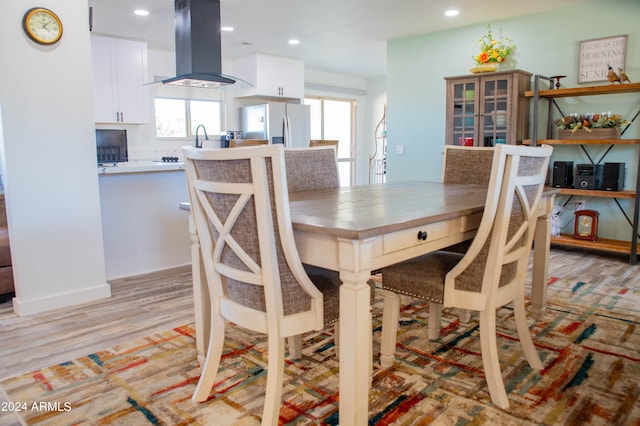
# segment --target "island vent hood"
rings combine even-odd
[[[247,82],[221,73],[221,39],[220,0],[175,0],[175,31],[176,77],[162,80],[165,84],[194,87],[209,88],[218,88],[223,86],[234,85],[237,81],[249,86]]]

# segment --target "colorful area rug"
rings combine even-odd
[[[505,308],[498,311],[499,350],[503,375],[511,407],[503,411],[492,404],[486,387],[480,354],[477,319],[462,325],[454,312],[444,311],[441,338],[431,342],[426,338],[427,304],[415,302],[403,308],[395,367],[381,370],[378,360],[382,300],[378,294],[374,308],[374,375],[369,404],[369,425],[409,425],[426,424],[469,425],[521,425],[534,424],[557,425],[640,425],[640,335],[636,329],[640,320],[640,291],[623,286],[620,280],[594,284],[551,279],[549,283],[549,303],[543,318],[532,323],[531,332],[544,365],[543,371],[532,371],[523,356],[516,336],[512,310]],[[222,366],[209,401],[199,404],[191,401],[200,370],[196,357],[193,325],[187,325],[0,382],[11,406],[24,423],[43,425],[234,425],[259,424],[266,380],[266,342],[263,336],[230,325]],[[334,355],[332,332],[328,331],[306,336],[302,360],[287,361],[280,424],[338,424],[338,364]]]

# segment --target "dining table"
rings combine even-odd
[[[342,284],[340,288],[339,357],[339,425],[366,425],[368,421],[368,398],[371,381],[372,345],[372,330],[369,280],[373,272],[393,264],[447,247],[473,238],[481,221],[487,190],[485,185],[461,184],[446,184],[438,182],[412,181],[408,182],[371,184],[289,194],[291,220],[298,252],[303,263],[339,271]],[[550,237],[550,219],[556,190],[544,191],[539,205],[534,240],[532,278],[529,312],[537,318],[542,314],[546,300],[546,291]],[[196,339],[199,361],[204,361],[209,330],[210,302],[204,278],[197,234],[191,223]]]

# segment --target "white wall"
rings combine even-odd
[[[86,0],[46,0],[41,2],[23,1],[3,1],[0,17],[0,49],[4,54],[0,84],[0,151],[16,290],[13,308],[21,316],[110,296],[110,287],[106,282],[102,238],[95,146],[90,48]],[[21,23],[24,12],[33,6],[44,6],[56,12],[62,20],[64,31],[61,42],[49,47],[37,45],[29,40],[22,30]]]
[[[163,171],[159,172],[112,174],[101,175],[99,179],[106,272],[107,278],[111,279],[142,274],[183,265],[190,264],[191,260],[190,254],[191,244],[188,228],[188,213],[178,209],[179,203],[188,201],[185,171]]]

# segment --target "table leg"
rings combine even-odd
[[[192,269],[192,274],[194,301],[195,327],[196,338],[197,360],[203,366],[206,357],[209,340],[211,311],[210,299],[202,259],[199,240],[194,222],[191,215],[189,217],[189,231],[192,243],[191,247]]]
[[[340,323],[339,390],[339,422],[340,426],[363,425],[368,424],[368,399],[370,384],[370,370],[372,355],[372,327],[370,309],[370,291],[367,282],[371,274],[372,241],[347,240],[339,239],[340,276],[342,283],[340,290]]]
[[[531,302],[530,313],[535,319],[540,319],[545,309],[547,297],[548,264],[550,248],[551,221],[550,219],[554,202],[554,196],[544,197],[541,202],[545,203],[544,208],[544,214],[537,218],[534,234],[533,265],[531,291]]]

